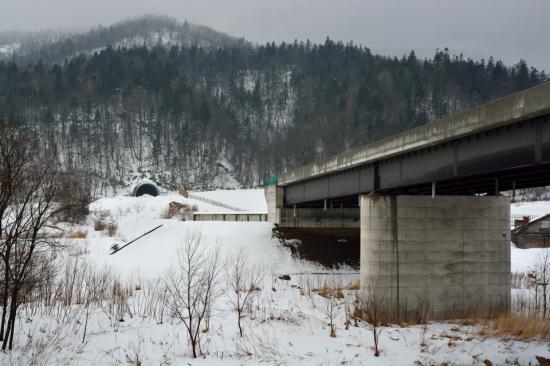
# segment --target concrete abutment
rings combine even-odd
[[[360,198],[361,220],[361,289],[368,288],[381,299],[385,307],[396,320],[416,319],[422,312],[427,319],[463,318],[473,314],[484,316],[490,316],[509,311],[511,293],[510,278],[510,231],[509,227],[510,203],[508,197],[450,196],[391,196],[369,195]]]
[[[275,185],[269,185],[264,188],[264,192],[268,208],[268,221],[275,224],[279,224],[280,220],[281,212],[284,202],[284,191],[282,187]]]

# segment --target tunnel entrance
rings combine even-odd
[[[135,187],[133,192],[133,196],[137,197],[140,196],[147,194],[153,196],[158,196],[159,192],[158,188],[154,183],[150,182],[145,182],[139,184]]]

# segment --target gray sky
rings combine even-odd
[[[107,25],[125,18],[149,13],[167,15],[212,27],[235,36],[242,36],[253,42],[305,40],[322,41],[328,36],[335,40],[352,41],[368,46],[376,53],[400,55],[414,48],[420,56],[431,56],[436,48],[449,47],[453,52],[476,58],[494,56],[512,64],[523,58],[531,65],[550,71],[550,0],[297,0],[17,0],[0,0],[0,29],[86,28],[99,24]]]

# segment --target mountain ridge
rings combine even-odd
[[[244,39],[234,37],[206,26],[192,23],[187,21],[181,22],[174,18],[166,16],[149,14],[120,21],[108,26],[99,25],[83,32],[46,30],[37,32],[27,31],[0,31],[0,60],[11,60],[21,63],[34,63],[41,59],[44,63],[61,63],[82,53],[89,54],[100,51],[108,47],[124,47],[145,46],[149,48],[160,45],[166,47],[177,46],[209,48],[216,48],[249,44]]]

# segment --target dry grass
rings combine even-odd
[[[360,288],[360,283],[359,281],[355,281],[348,284],[347,289],[350,290],[359,290]]]
[[[261,288],[255,285],[256,284],[251,284],[248,290],[248,292],[252,292],[261,291]]]
[[[327,298],[329,297],[330,292],[330,288],[326,283],[320,288],[316,288],[312,289],[312,292],[317,293],[321,296]]]
[[[87,237],[87,232],[82,230],[81,230],[78,229],[73,231],[68,234],[68,237],[74,239],[82,239]]]
[[[187,204],[183,204],[178,202],[170,202],[168,206],[161,215],[161,218],[165,219],[178,218],[183,218],[184,215],[197,211],[199,208],[194,205],[192,206]]]
[[[529,341],[535,339],[546,341],[550,341],[550,320],[541,318],[536,316],[523,316],[510,313],[494,320],[488,320],[481,332],[481,335],[486,335],[495,336],[503,338],[511,338],[523,341]]]
[[[339,299],[345,298],[343,293],[342,288],[338,287],[332,288],[326,283],[320,288],[316,288],[312,289],[312,292],[318,293],[318,295],[319,295],[326,298],[333,297]]]

